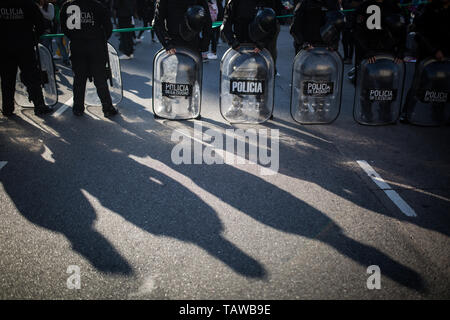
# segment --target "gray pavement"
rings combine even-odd
[[[218,97],[220,59],[204,63],[202,120],[178,122],[154,119],[152,111],[152,58],[161,45],[150,42],[150,33],[145,33],[145,41],[137,46],[134,59],[121,62],[125,97],[119,106],[120,115],[110,120],[103,118],[100,107],[88,107],[89,114],[81,118],[73,116],[70,108],[57,116],[35,117],[31,110],[16,107],[16,118],[0,118],[0,299],[372,299],[450,299],[450,177],[449,128],[425,128],[400,124],[380,127],[369,127],[356,124],[352,117],[354,87],[345,79],[341,116],[331,125],[302,126],[292,121],[289,112],[291,65],[294,55],[292,41],[284,25],[278,43],[278,71],[274,119],[257,126],[237,126],[241,128],[279,130],[280,169],[276,175],[260,176],[258,165],[175,165],[170,157],[176,143],[170,140],[174,130],[192,131],[196,122],[220,132],[233,128],[220,117]],[[71,98],[71,71],[59,64],[60,108]],[[364,159],[392,189],[382,191],[358,164]],[[381,290],[369,290],[367,267],[378,264],[381,272]],[[406,216],[385,193],[394,190],[415,213],[415,217]],[[81,289],[67,289],[68,266],[79,266]],[[218,48],[220,57],[227,48],[222,43]],[[114,34],[110,42],[117,48],[117,38]],[[413,69],[409,66],[408,80]]]

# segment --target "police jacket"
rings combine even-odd
[[[327,22],[326,14],[330,11],[339,11],[339,5],[337,0],[300,0],[294,10],[294,17],[290,28],[290,32],[298,46],[312,45],[317,46],[331,45],[334,47],[338,47],[338,39],[332,44],[325,44],[322,38],[320,30]]]
[[[72,41],[79,42],[89,40],[99,40],[106,41],[112,35],[112,24],[109,10],[97,0],[68,0],[63,6],[61,10],[61,26],[64,34]]]
[[[419,45],[419,60],[429,56],[434,56],[438,50],[442,51],[446,57],[450,57],[450,8],[445,9],[439,2],[434,2],[423,7],[423,11],[417,14],[413,21],[415,33],[417,34],[416,39]]]
[[[186,45],[187,46],[203,52],[207,51],[211,37],[212,31],[212,26],[211,17],[209,13],[209,7],[206,0],[156,0],[155,9],[155,13],[153,22],[153,26],[158,38],[165,49],[168,50],[178,46]],[[188,8],[195,5],[199,5],[203,7],[205,11],[206,22],[202,32],[202,37],[197,36],[195,40],[189,43],[183,40],[180,34],[180,27],[183,27],[183,22]]]
[[[403,17],[398,1],[394,0],[385,0],[381,3],[374,0],[367,0],[356,8],[356,23],[354,36],[357,47],[358,45],[360,57],[367,58],[373,56],[379,53],[389,53],[399,58],[403,58],[406,42],[406,21],[403,28],[395,28],[389,25],[387,21],[394,15]],[[373,27],[369,28],[369,26],[374,20],[374,13],[368,12],[368,7],[376,4],[380,9],[380,29]]]
[[[253,21],[257,13],[259,8],[272,8],[275,12],[277,16],[281,14],[283,8],[280,0],[229,0],[225,8],[222,30],[222,35],[230,46],[234,48],[238,47],[242,43],[254,43],[249,35],[249,26]],[[260,42],[254,44],[261,49],[266,47],[273,39],[270,34],[267,38]]]
[[[2,0],[0,3],[0,37],[4,45],[2,45],[2,50],[10,46],[15,49],[26,48],[35,45],[39,37],[43,34],[44,28],[44,19],[37,5],[31,0]]]

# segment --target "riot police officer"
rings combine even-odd
[[[362,59],[367,58],[371,64],[376,61],[375,55],[380,52],[393,54],[397,63],[402,62],[404,55],[406,40],[406,24],[400,7],[397,0],[366,0],[356,8],[356,25],[355,29],[356,53],[356,67],[360,63]],[[379,8],[374,10],[373,8]]]
[[[290,28],[290,32],[294,39],[294,47],[297,54],[301,49],[310,49],[316,46],[326,46],[333,50],[337,50],[339,43],[339,32],[335,33],[330,41],[325,41],[322,36],[321,31],[330,20],[332,14],[337,17],[339,6],[338,0],[302,0],[296,6],[294,12],[294,18]],[[344,23],[343,17],[341,17],[342,23]],[[337,28],[336,31],[340,31]]]
[[[209,14],[209,8],[206,0],[157,0],[155,4],[155,14],[153,24],[156,34],[160,42],[166,51],[172,54],[176,53],[175,46],[181,46],[189,48],[196,52],[207,52],[212,32],[212,27],[211,18]],[[191,17],[186,16],[188,8],[198,5],[204,8],[204,13],[195,15]],[[201,30],[194,30],[197,24]],[[202,37],[199,36],[200,32],[196,31],[201,31]],[[193,33],[190,35],[187,33]]]
[[[266,48],[271,54],[276,66],[277,54],[277,49],[276,47],[277,39],[280,29],[279,23],[277,22],[275,30],[269,33],[266,37],[256,41],[249,35],[249,26],[254,21],[257,14],[260,9],[265,8],[273,9],[276,15],[280,15],[283,9],[281,1],[277,0],[229,0],[225,7],[224,18],[222,28],[222,34],[229,46],[236,50],[242,43],[252,43],[256,45],[255,52],[258,52],[264,48]]]
[[[70,40],[72,67],[74,73],[73,88],[74,99],[73,108],[73,114],[79,116],[83,115],[85,108],[84,103],[86,84],[87,79],[92,77],[99,97],[101,102],[104,115],[106,117],[112,116],[118,113],[117,109],[113,107],[107,83],[108,73],[106,66],[108,57],[107,42],[112,33],[112,26],[110,14],[104,5],[95,0],[68,0],[61,9],[61,21],[63,32],[67,35]]]
[[[450,58],[450,35],[448,31],[450,28],[450,0],[435,0],[421,8],[415,15],[411,29],[416,35],[415,40],[418,45],[417,59],[416,64],[416,74],[418,71],[418,67],[423,60],[429,57],[434,57],[438,62]],[[400,122],[408,123],[406,106],[408,106],[414,94],[412,86],[408,92],[404,109],[400,118]],[[438,107],[433,110],[438,111]],[[443,110],[439,110],[442,114]],[[439,115],[437,112],[435,116]]]
[[[22,81],[26,85],[30,99],[34,105],[34,111],[36,115],[44,114],[53,111],[49,107],[45,106],[41,85],[41,76],[38,67],[38,63],[34,47],[37,46],[39,36],[43,34],[44,23],[43,18],[37,6],[33,1],[27,0],[5,0],[0,3],[0,39],[4,44],[0,53],[0,70],[2,97],[2,113],[6,116],[11,116],[14,112],[14,99],[16,76],[18,67],[21,69]]]

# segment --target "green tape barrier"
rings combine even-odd
[[[113,29],[113,33],[121,33],[139,31],[151,30],[154,28],[152,27],[140,27],[136,28],[129,28],[117,29]],[[411,2],[411,3],[400,4],[401,7],[409,7],[429,3],[429,1],[420,1],[416,3]],[[40,37],[43,38],[51,38],[62,37],[65,35],[63,34],[47,34]],[[221,26],[222,25],[222,21],[217,21],[212,24],[212,28],[217,28]],[[295,15],[291,14],[287,15],[277,16],[278,19],[287,18],[293,17]],[[352,12],[356,10],[354,9],[344,9],[346,10],[341,10],[341,12]]]

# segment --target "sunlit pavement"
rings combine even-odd
[[[279,170],[274,175],[262,175],[258,165],[214,164],[175,164],[170,157],[177,142],[170,141],[174,131],[193,134],[194,124],[221,132],[233,128],[224,121],[219,112],[219,59],[204,63],[202,120],[178,122],[154,119],[152,111],[152,58],[161,45],[151,42],[149,33],[145,33],[145,40],[137,46],[134,59],[122,62],[124,93],[119,116],[105,120],[100,107],[89,107],[84,117],[75,117],[71,111],[71,72],[58,62],[60,101],[53,115],[39,118],[29,109],[16,108],[16,117],[0,119],[0,295],[2,299],[370,299],[437,299],[450,297],[450,174],[450,128],[425,128],[401,124],[379,127],[369,127],[355,124],[352,115],[354,89],[345,79],[342,109],[339,119],[330,125],[302,126],[292,121],[289,113],[291,72],[294,53],[287,27],[283,25],[278,44],[278,70],[281,76],[276,78],[274,119],[257,126],[237,126],[243,129],[279,129]],[[368,266],[380,266],[382,288],[370,290]],[[113,34],[111,42],[117,48],[119,39]],[[408,68],[408,85],[413,68],[411,64]],[[220,44],[219,58],[227,48]],[[80,279],[80,289],[76,288],[76,279]]]

